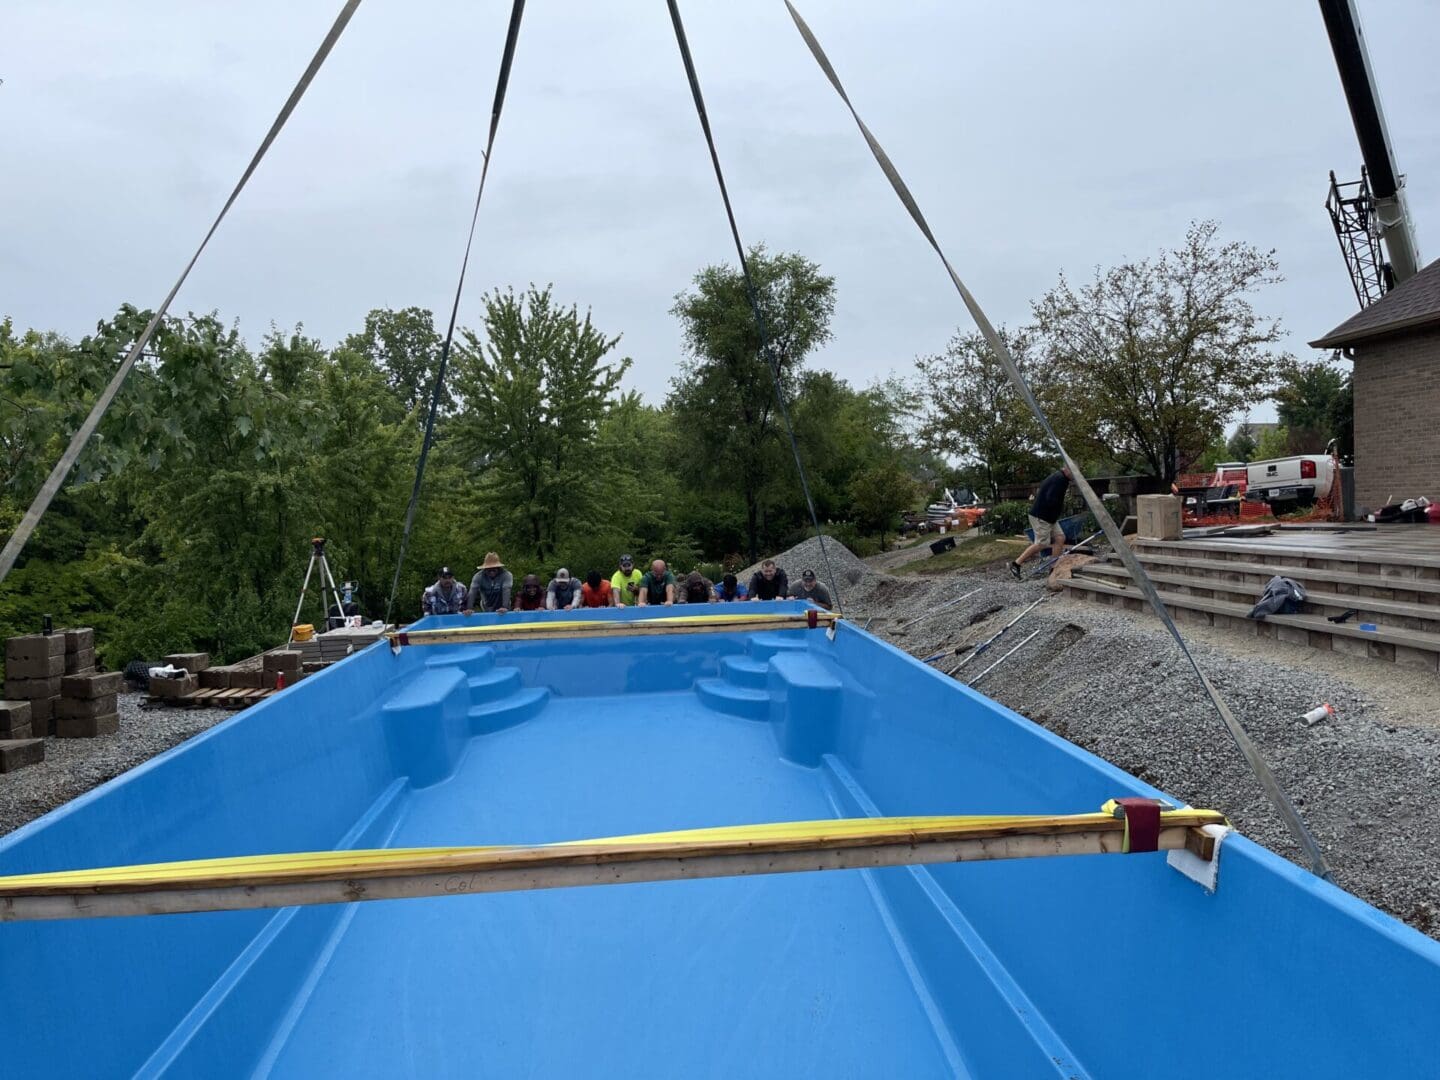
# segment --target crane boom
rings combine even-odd
[[[1373,226],[1383,241],[1395,284],[1418,272],[1420,259],[1404,192],[1404,179],[1397,167],[1354,0],[1318,0],[1360,146],[1375,210]]]

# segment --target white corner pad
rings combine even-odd
[[[1218,885],[1219,862],[1224,839],[1233,831],[1229,826],[1213,824],[1201,826],[1203,833],[1214,838],[1215,842],[1213,857],[1209,860],[1202,859],[1185,848],[1170,850],[1166,856],[1169,866],[1197,883],[1209,893],[1214,893]]]

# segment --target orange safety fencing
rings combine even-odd
[[[1205,527],[1241,524],[1343,522],[1342,475],[1337,465],[1334,471],[1334,478],[1329,491],[1310,506],[1277,519],[1266,501],[1241,499],[1238,516],[1232,512],[1197,515],[1187,509],[1182,512],[1185,527]],[[1176,478],[1174,488],[1216,486],[1213,474],[1184,474]]]

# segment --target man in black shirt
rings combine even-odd
[[[753,574],[748,585],[748,599],[752,601],[782,599],[787,596],[789,587],[788,579],[784,570],[779,568],[773,559],[766,559],[761,565],[761,569]]]
[[[1051,548],[1053,555],[1060,555],[1064,548],[1065,538],[1057,523],[1063,512],[1064,499],[1071,477],[1068,467],[1063,467],[1047,477],[1040,485],[1029,513],[1030,526],[1034,533],[1034,540],[1009,567],[1011,575],[1018,580],[1021,576],[1021,566],[1046,548]]]

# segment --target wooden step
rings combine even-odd
[[[1310,613],[1326,616],[1354,609],[1359,611],[1356,622],[1389,622],[1394,628],[1440,633],[1440,605],[1413,603],[1311,590],[1307,588],[1307,599],[1303,605]],[[1191,574],[1154,571],[1147,567],[1147,575],[1155,584],[1225,595],[1211,597],[1237,603],[1257,603],[1264,584],[1234,583]],[[1129,572],[1121,565],[1106,563],[1085,564],[1074,572],[1085,577],[1119,580],[1122,584],[1130,581]]]
[[[1256,539],[1189,538],[1173,541],[1137,539],[1132,542],[1135,547],[1165,553],[1205,553],[1227,557],[1238,555],[1250,561],[1259,561],[1272,565],[1283,565],[1287,560],[1318,569],[1346,570],[1363,565],[1387,568],[1394,576],[1440,581],[1440,555],[1432,547],[1409,549],[1404,544],[1422,536],[1427,542],[1437,526],[1425,525],[1412,528],[1432,532],[1406,533],[1385,529],[1363,534],[1352,534],[1356,539],[1348,546],[1307,543],[1299,539],[1288,543],[1282,534]]]
[[[1381,626],[1375,631],[1360,631],[1354,622],[1336,625],[1317,615],[1272,615],[1259,622],[1246,617],[1253,604],[1240,604],[1158,589],[1159,595],[1178,623],[1189,622],[1235,630],[1241,633],[1355,655],[1393,661],[1432,673],[1440,670],[1440,634]],[[1078,598],[1087,597],[1108,604],[1118,604],[1130,610],[1151,610],[1133,583],[1118,583],[1094,578],[1074,577],[1062,583],[1068,594]]]
[[[1134,552],[1147,569],[1152,565],[1183,568],[1209,574],[1234,574],[1264,579],[1257,582],[1262,586],[1271,576],[1280,573],[1308,586],[1308,582],[1320,582],[1337,586],[1333,591],[1345,595],[1344,588],[1362,589],[1378,591],[1414,593],[1421,602],[1440,604],[1440,579],[1410,578],[1388,576],[1379,572],[1363,572],[1301,566],[1284,565],[1277,561],[1258,562],[1209,557],[1203,554],[1185,555],[1178,552],[1174,544],[1158,550],[1150,545],[1137,545]]]

